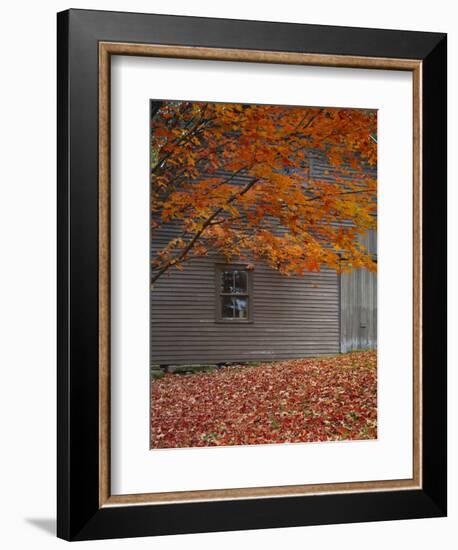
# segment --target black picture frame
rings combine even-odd
[[[58,89],[57,165],[58,193],[58,402],[58,470],[57,535],[65,540],[81,540],[356,522],[433,517],[446,515],[446,160],[446,34],[372,29],[80,10],[69,10],[58,14]],[[422,334],[422,488],[413,490],[365,492],[146,505],[99,507],[99,344],[98,277],[99,273],[98,152],[98,45],[100,41],[206,47],[420,60],[422,64],[422,253],[421,258],[423,275],[421,297],[423,325]]]

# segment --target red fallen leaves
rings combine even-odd
[[[151,448],[203,447],[209,446],[375,439],[377,435],[377,384],[376,351],[350,353],[326,358],[291,360],[252,366],[226,367],[214,372],[185,375],[168,374],[152,383],[151,418]]]

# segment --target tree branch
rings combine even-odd
[[[183,261],[196,242],[219,214],[224,211],[224,208],[248,192],[259,180],[259,178],[257,178],[248,183],[239,193],[235,193],[227,200],[225,204],[214,211],[205,221],[178,256],[169,261],[166,265],[159,269],[158,273],[151,279],[151,284],[154,284],[160,276],[164,273],[171,267]]]

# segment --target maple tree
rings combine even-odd
[[[234,258],[251,262],[260,259],[284,274],[301,274],[326,266],[340,272],[363,267],[375,271],[375,262],[357,237],[376,227],[376,181],[368,169],[377,165],[376,111],[353,109],[165,101],[151,103],[151,222],[152,238],[168,227],[180,228],[152,258],[152,284],[172,267],[181,269],[185,262],[215,251],[229,262]],[[312,177],[309,170],[310,152],[320,153],[328,164],[333,177]]]
[[[151,383],[151,444],[153,448],[197,447],[208,446],[374,439],[377,435],[377,384],[376,351],[365,351],[324,358],[290,360],[251,366],[235,366],[222,368],[212,372],[187,375],[169,374]]]

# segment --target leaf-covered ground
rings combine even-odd
[[[151,448],[197,447],[221,445],[240,445],[273,443],[373,439],[377,437],[377,384],[376,351],[350,353],[326,358],[291,360],[255,366],[237,366],[223,368],[213,372],[184,375],[170,374],[152,382],[151,419]]]

